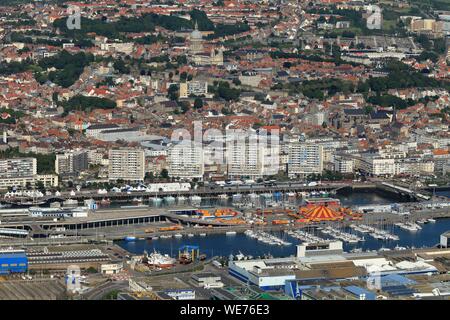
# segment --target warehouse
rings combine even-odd
[[[27,271],[28,267],[28,260],[26,256],[25,251],[21,250],[0,250],[0,275],[15,273],[23,273]]]

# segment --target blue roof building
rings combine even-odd
[[[2,252],[0,250],[0,275],[15,273],[23,273],[27,271],[28,267],[28,260],[26,256],[25,252],[20,251],[8,252],[10,251]]]

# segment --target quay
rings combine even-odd
[[[49,219],[41,219],[31,220],[27,217],[21,217],[15,221],[2,221],[2,228],[8,228],[29,231],[29,236],[20,238],[9,237],[0,238],[0,245],[21,245],[26,246],[52,244],[101,242],[108,242],[116,240],[121,240],[130,235],[142,239],[149,239],[163,235],[171,235],[180,234],[184,236],[188,234],[223,234],[229,231],[234,231],[241,234],[248,229],[257,229],[263,231],[276,231],[318,227],[331,224],[328,222],[314,223],[308,224],[291,222],[284,225],[273,225],[270,220],[280,219],[280,216],[265,216],[266,225],[245,224],[235,225],[193,218],[175,213],[194,209],[190,208],[166,209],[144,207],[146,208],[98,210],[87,217],[77,218],[69,218],[56,221]],[[432,209],[412,210],[407,215],[388,212],[366,213],[361,221],[349,221],[331,222],[343,226],[347,226],[353,223],[369,223],[373,225],[382,224],[393,224],[397,222],[414,221],[431,218],[437,219],[450,218],[450,207]],[[183,229],[168,231],[159,231],[158,228],[168,226],[183,225]]]
[[[292,181],[294,182],[277,182],[275,185],[267,186],[260,184],[225,186],[207,186],[189,190],[148,192],[144,191],[113,192],[99,193],[98,190],[86,190],[66,192],[62,192],[57,195],[48,195],[38,198],[34,198],[25,196],[15,197],[3,197],[2,202],[12,204],[33,203],[33,201],[38,201],[42,203],[61,202],[69,199],[81,202],[91,199],[98,201],[106,199],[116,202],[130,202],[137,198],[145,201],[149,201],[155,197],[172,197],[176,198],[181,196],[186,197],[198,196],[204,198],[214,198],[224,194],[231,196],[235,194],[257,194],[281,192],[285,193],[292,192],[302,192],[325,191],[335,195],[338,191],[370,190],[378,190],[389,193],[415,201],[430,200],[430,192],[427,190],[420,190],[416,191],[397,185],[393,182],[331,182],[316,184],[314,186],[303,183]]]

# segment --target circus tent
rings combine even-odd
[[[317,221],[336,220],[340,220],[344,218],[344,217],[343,213],[334,209],[330,207],[321,205],[322,206],[316,206],[308,208],[302,208],[301,213],[304,217],[312,221]]]

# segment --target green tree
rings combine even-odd
[[[161,173],[160,174],[161,178],[166,179],[170,178],[169,177],[169,174],[167,169],[162,169]]]
[[[200,98],[196,98],[194,102],[194,109],[199,109],[203,108],[203,100]]]

